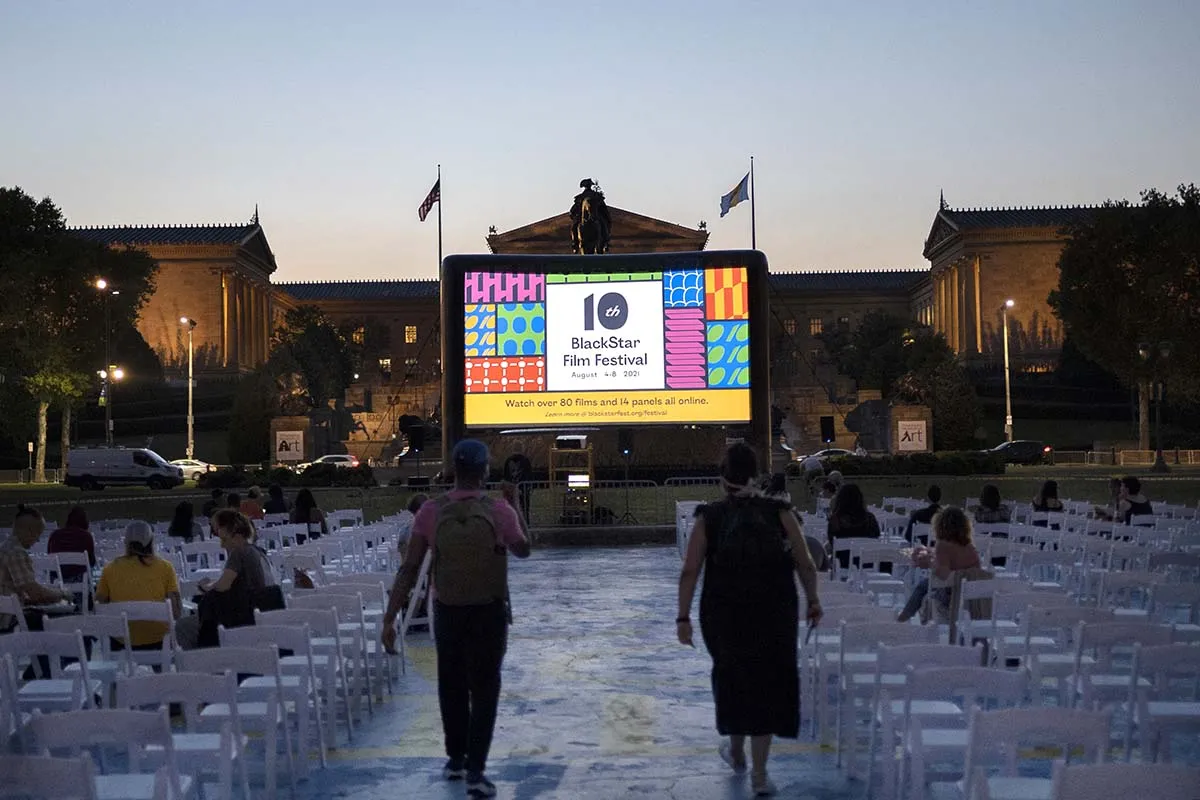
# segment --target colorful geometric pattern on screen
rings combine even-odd
[[[659,281],[662,277],[662,272],[646,272],[642,273],[602,273],[546,274],[546,282],[550,284],[622,282],[641,281]]]
[[[664,310],[665,360],[666,386],[671,389],[704,389],[707,385],[706,353],[704,312],[702,308],[668,308]]]
[[[477,303],[518,303],[543,302],[545,298],[545,276],[539,274],[467,272],[464,278],[464,302],[468,304]]]
[[[502,304],[497,307],[497,315],[496,326],[497,340],[496,354],[500,356],[524,356],[543,355],[545,351],[545,314],[544,303],[523,303],[521,304]]]
[[[707,352],[708,388],[743,388],[749,386],[749,333],[747,321],[709,321],[707,325]]]
[[[497,318],[495,305],[487,304],[466,304],[464,309],[465,355],[469,357],[476,356],[491,356],[496,355],[496,326]]]
[[[735,268],[715,268],[706,270],[706,304],[707,320],[739,320],[748,318],[748,301],[746,269],[742,267]]]
[[[511,393],[544,391],[545,385],[545,361],[544,357],[522,358],[494,358],[470,358],[465,360],[465,391],[472,394],[485,393]]]
[[[704,271],[698,269],[694,270],[673,270],[663,272],[664,308],[703,308],[705,299],[704,282]]]

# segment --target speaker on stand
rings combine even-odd
[[[632,430],[628,428],[619,428],[618,433],[618,445],[624,465],[624,513],[615,523],[619,525],[635,525],[639,524],[635,516],[631,513],[630,498],[630,468],[633,447]]]

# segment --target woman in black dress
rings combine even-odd
[[[690,612],[696,585],[702,570],[705,577],[700,604],[700,621],[704,642],[713,660],[712,679],[718,733],[731,738],[720,746],[720,755],[736,773],[746,770],[745,737],[751,737],[752,785],[757,797],[775,794],[765,770],[772,736],[798,737],[800,713],[799,680],[797,663],[798,601],[793,572],[798,573],[806,595],[809,625],[821,619],[816,573],[801,528],[787,501],[766,497],[753,483],[758,473],[756,454],[746,444],[730,446],[721,469],[726,498],[699,508],[680,579],[677,633],[680,643],[694,646]]]

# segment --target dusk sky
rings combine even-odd
[[[1200,179],[1200,3],[1189,0],[818,3],[814,2],[481,0],[477,2],[0,2],[0,183],[57,201],[73,225],[210,223],[248,221],[256,204],[279,265],[275,280],[425,277],[436,274],[436,215],[419,224],[416,210],[443,164],[445,253],[485,252],[488,226],[505,230],[566,211],[582,177],[597,179],[612,205],[691,227],[707,220],[713,249],[749,247],[751,214],[745,205],[719,220],[719,198],[736,184],[756,156],[758,243],[775,270],[917,267],[941,189],[953,207],[1090,204]]]

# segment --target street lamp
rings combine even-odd
[[[109,297],[120,294],[105,278],[98,278],[94,283],[95,288],[102,293],[104,308],[104,360],[107,370],[100,370],[102,380],[101,403],[105,409],[105,441],[110,447],[113,443],[112,430],[111,404],[109,400],[108,372],[113,372],[114,368],[111,364],[110,342],[111,320]],[[120,380],[113,374],[113,380]]]
[[[1015,304],[1014,300],[1007,299],[1001,309],[1003,321],[1003,347],[1005,390],[1006,413],[1004,430],[1007,442],[1013,441],[1013,417],[1012,412],[1010,368],[1008,312]]]
[[[180,318],[180,324],[187,328],[188,346],[188,381],[187,404],[187,436],[186,459],[194,459],[194,432],[193,391],[194,384],[193,373],[194,353],[193,342],[193,333],[197,324],[194,319],[185,316]]]
[[[1172,344],[1168,341],[1160,341],[1156,349],[1148,342],[1138,343],[1138,353],[1144,363],[1149,366],[1151,375],[1152,397],[1156,397],[1155,426],[1155,459],[1150,471],[1157,473],[1165,473],[1170,471],[1163,454],[1161,426],[1164,400],[1163,382],[1160,378],[1161,373],[1165,371],[1165,365],[1171,354]]]
[[[101,380],[100,405],[105,408],[105,440],[107,445],[111,446],[113,442],[113,425],[111,412],[112,406],[112,391],[116,383],[124,379],[126,373],[121,367],[109,364],[106,369],[101,369],[97,373]]]

